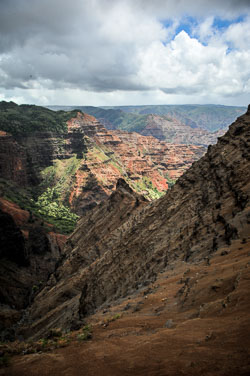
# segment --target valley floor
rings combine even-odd
[[[248,239],[234,240],[230,246],[222,248],[204,261],[191,264],[179,261],[167,267],[152,284],[125,299],[119,301],[117,305],[98,312],[88,318],[86,323],[90,324],[93,331],[91,340],[77,341],[77,334],[68,346],[48,352],[13,356],[9,366],[0,370],[0,375],[13,376],[80,376],[116,376],[120,375],[145,376],[244,376],[250,375],[250,236]]]

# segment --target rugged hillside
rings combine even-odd
[[[108,131],[94,117],[75,111],[69,113],[61,111],[55,112],[37,106],[18,106],[13,103],[1,102],[0,107],[0,169],[1,173],[0,188],[1,195],[33,213],[33,215],[53,224],[59,232],[70,233],[74,227],[77,217],[70,213],[69,207],[76,213],[81,214],[109,196],[115,188],[117,180],[122,177],[128,182],[135,191],[142,193],[150,199],[159,198],[167,189],[193,162],[201,157],[205,149],[197,146],[171,145],[161,142],[151,137],[145,137],[132,133],[117,131]]]
[[[200,145],[207,146],[211,144],[215,144],[217,142],[217,138],[225,133],[226,129],[222,129],[216,132],[212,133],[208,131],[201,128],[193,128],[190,126],[185,124],[174,118],[167,116],[152,115],[148,115],[145,128],[141,132],[141,134],[148,136],[150,135],[156,137],[161,140],[175,144],[175,143],[182,144]]]
[[[46,287],[39,293],[30,309],[28,327],[19,330],[27,336],[43,336],[50,328],[59,327],[66,329],[77,328],[85,317],[94,313],[96,309],[103,309],[148,285],[156,280],[159,273],[172,268],[176,261],[190,264],[206,262],[208,266],[211,259],[218,249],[224,249],[231,246],[239,239],[249,247],[249,221],[250,209],[249,205],[250,189],[249,149],[250,137],[250,106],[248,112],[231,125],[227,134],[219,139],[217,145],[210,147],[205,156],[193,165],[162,198],[145,206],[140,210],[126,215],[126,220],[117,226],[116,215],[113,223],[109,213],[111,209],[121,211],[120,200],[109,201],[97,207],[79,222],[78,227],[69,239],[61,265],[50,279]],[[127,197],[132,194],[131,190],[123,183],[121,197]],[[192,288],[188,279],[183,288],[183,295]],[[225,289],[224,300],[231,289]],[[137,199],[132,199],[132,207],[136,205]],[[91,234],[88,230],[87,224],[91,225]],[[221,287],[214,287],[215,292]],[[237,279],[236,273],[232,280]],[[97,229],[102,227],[102,233]],[[223,283],[228,284],[226,279]]]
[[[30,303],[35,293],[41,289],[54,269],[60,257],[66,236],[59,234],[69,234],[74,230],[78,217],[75,213],[82,214],[110,195],[114,191],[118,179],[122,177],[127,180],[135,191],[141,192],[150,199],[156,198],[163,194],[174,181],[196,160],[203,154],[204,148],[181,145],[169,145],[152,137],[145,137],[138,134],[119,131],[107,131],[94,117],[78,112],[65,113],[61,112],[57,113],[35,106],[18,106],[13,103],[1,102],[0,108],[0,135],[0,203],[2,227],[0,239],[1,261],[0,316],[3,322],[4,337],[13,338],[12,332],[5,332],[6,328],[20,319],[22,312]],[[129,204],[122,219],[122,213],[117,214],[117,225],[122,223],[131,213]],[[135,207],[140,206],[136,200]]]
[[[117,303],[102,310],[98,310],[96,314],[86,319],[85,323],[79,330],[66,333],[60,337],[53,334],[34,343],[26,342],[0,345],[2,353],[13,354],[20,353],[20,355],[12,356],[9,362],[9,367],[1,371],[7,376],[21,376],[60,375],[77,376],[82,369],[87,376],[119,376],[142,376],[146,375],[169,376],[248,376],[250,369],[249,357],[250,353],[249,318],[250,303],[249,294],[249,242],[245,243],[238,239],[225,247],[214,252],[210,259],[195,263],[187,263],[177,260],[157,276],[157,280]],[[61,336],[59,328],[53,333]]]
[[[77,117],[68,122],[68,127],[71,132],[82,132],[85,138],[85,142],[87,149],[75,175],[75,188],[70,197],[70,201],[74,208],[98,202],[110,195],[114,189],[118,179],[122,177],[128,182],[135,191],[143,194],[150,199],[157,198],[168,188],[168,184],[177,179],[183,172],[187,168],[204,153],[205,149],[194,146],[170,145],[159,141],[152,137],[143,137],[138,134],[119,131],[108,131],[93,117],[79,113]]]

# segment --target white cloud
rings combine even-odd
[[[149,84],[151,88],[159,88],[163,90],[167,93],[174,93],[178,94],[187,93],[193,94],[206,92],[228,96],[240,93],[245,93],[249,90],[246,84],[247,80],[250,76],[250,67],[249,63],[250,55],[250,51],[232,51],[227,54],[227,47],[224,43],[218,46],[210,45],[204,45],[194,38],[191,38],[186,32],[182,31],[175,37],[175,39],[165,46],[158,42],[152,44],[145,50],[141,51],[140,62],[141,69],[138,75],[138,80]]]
[[[195,27],[194,27],[192,31],[194,35],[198,37],[200,41],[205,42],[212,38],[211,37],[215,35],[215,31],[213,26],[214,20],[214,16],[210,16],[206,18],[202,21],[202,22]]]
[[[233,24],[229,26],[229,27],[225,32],[222,37],[225,41],[227,43],[234,48],[242,50],[242,49],[247,50],[249,50],[250,46],[250,17],[246,18],[243,22]]]
[[[169,0],[137,0],[74,0],[74,6],[66,0],[33,0],[31,8],[29,0],[14,0],[10,3],[6,0],[1,0],[0,27],[0,82],[2,97],[10,98],[43,104],[109,104],[148,103],[168,103],[182,99],[186,102],[200,102],[229,103],[244,100],[243,104],[247,104],[247,97],[250,93],[249,85],[250,75],[249,65],[250,51],[250,20],[247,16],[240,22],[234,23],[224,30],[214,27],[214,21],[216,16],[233,20],[244,12],[249,14],[248,1],[223,0],[219,2],[199,0],[192,2]],[[183,31],[175,32],[187,15],[197,17],[192,37]],[[164,20],[172,20],[168,26],[164,28]]]

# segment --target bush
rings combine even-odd
[[[92,327],[89,325],[87,325],[82,328],[82,333],[78,334],[77,339],[80,341],[84,341],[92,338]]]

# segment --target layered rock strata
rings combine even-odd
[[[79,113],[77,117],[68,122],[68,127],[71,132],[80,132],[84,135],[87,150],[75,175],[75,184],[70,196],[71,205],[76,209],[77,208],[86,206],[88,208],[91,203],[97,203],[109,196],[115,188],[116,183],[119,178],[124,178],[134,190],[139,192],[150,198],[149,192],[155,189],[159,192],[165,192],[168,188],[169,180],[175,180],[189,167],[204,154],[206,148],[190,145],[174,145],[159,141],[153,137],[145,137],[135,133],[131,133],[123,131],[108,131],[93,117],[89,115]]]
[[[2,131],[0,133],[0,177],[8,181],[14,182],[17,186],[26,188],[31,187],[35,189],[36,195],[48,187],[55,186],[60,194],[60,200],[70,206],[77,214],[82,214],[87,210],[108,197],[114,191],[118,178],[124,178],[134,190],[152,199],[157,198],[168,189],[169,183],[173,183],[182,173],[204,154],[206,148],[189,145],[174,145],[159,141],[153,137],[146,137],[138,134],[121,131],[107,131],[101,123],[92,116],[78,112],[77,116],[67,121],[67,128],[65,132],[57,133],[52,130],[44,132],[36,131],[13,136]]]

